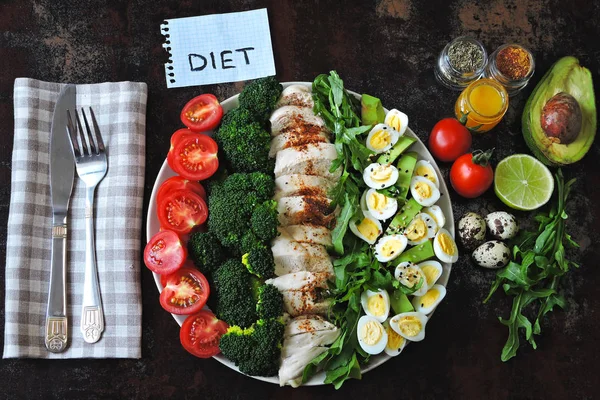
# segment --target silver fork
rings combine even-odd
[[[108,166],[106,151],[94,113],[90,106],[89,111],[93,128],[91,130],[85,111],[81,109],[81,120],[76,110],[73,110],[74,118],[68,110],[68,118],[67,127],[69,134],[71,146],[74,155],[77,174],[86,185],[86,206],[85,210],[86,232],[86,242],[85,271],[81,323],[80,327],[84,340],[89,343],[96,343],[104,330],[104,319],[96,261],[94,230],[94,196],[96,187],[106,174]],[[85,124],[80,123],[82,118]],[[79,132],[80,141],[77,140]]]

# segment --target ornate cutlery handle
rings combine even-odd
[[[99,340],[104,329],[104,319],[100,291],[96,261],[94,226],[94,214],[93,210],[95,186],[86,188],[86,208],[85,215],[86,237],[85,270],[83,298],[80,329],[83,335],[84,340],[89,343],[94,343]]]
[[[50,282],[46,318],[45,341],[45,345],[48,350],[55,353],[63,352],[66,349],[68,341],[68,322],[66,314],[66,245],[67,231],[66,216],[55,216],[52,231],[52,250]]]

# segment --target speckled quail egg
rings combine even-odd
[[[458,225],[458,234],[460,242],[465,249],[470,250],[474,249],[485,241],[486,225],[484,218],[480,215],[474,212],[468,212],[460,218]]]
[[[383,263],[391,261],[398,257],[404,251],[407,246],[408,242],[404,235],[396,234],[386,235],[380,238],[376,244],[375,243],[374,253],[377,260]]]
[[[383,322],[389,317],[390,303],[389,294],[384,288],[377,291],[366,290],[361,295],[361,304],[366,315],[374,317],[378,322]]]
[[[404,113],[396,109],[392,109],[385,115],[384,123],[391,127],[395,130],[402,136],[405,132],[408,126],[408,116]]]
[[[363,211],[367,211],[375,218],[379,220],[386,220],[392,217],[396,214],[398,207],[398,201],[394,198],[386,196],[383,194],[378,192],[374,189],[366,190],[361,198],[360,204]]]
[[[446,229],[443,228],[438,231],[433,241],[434,252],[437,258],[443,262],[448,263],[454,263],[458,260],[459,254],[456,244],[452,236]]]
[[[378,163],[373,163],[367,166],[363,172],[363,179],[367,186],[374,189],[383,189],[394,185],[398,179],[399,175],[397,168],[392,165],[386,165]]]
[[[410,262],[402,262],[396,267],[395,272],[395,278],[403,285],[411,289],[417,285],[422,281],[421,287],[412,294],[417,297],[426,293],[428,289],[427,280],[425,275],[418,265]]]
[[[427,214],[433,218],[437,225],[436,233],[440,228],[444,227],[446,220],[445,216],[442,210],[439,206],[435,205],[432,206],[423,208],[422,212],[426,213]]]
[[[384,352],[388,355],[392,357],[396,356],[401,353],[405,346],[407,342],[407,340],[401,336],[394,330],[392,328],[389,323],[390,321],[388,318],[383,324],[384,327],[388,336],[388,340]]]
[[[439,188],[439,178],[432,165],[429,161],[423,160],[419,160],[416,164],[414,169],[413,176],[421,176],[428,179],[432,182]]]
[[[413,176],[410,183],[410,191],[412,196],[416,202],[424,207],[428,207],[433,205],[439,200],[440,196],[440,192],[436,185],[427,178],[420,176]]]
[[[431,287],[424,295],[420,296],[415,296],[412,300],[412,304],[415,310],[424,314],[430,314],[446,295],[446,289],[443,285],[436,284]]]
[[[429,239],[433,238],[438,230],[437,224],[432,217],[424,213],[418,213],[413,219],[406,228],[404,232],[409,244],[413,246],[423,243]]]
[[[400,136],[401,136],[399,132],[394,129],[386,124],[381,123],[374,126],[369,133],[366,140],[366,147],[370,150],[377,154],[387,151],[397,142]]]
[[[388,336],[386,331],[382,324],[373,317],[372,316],[364,315],[359,320],[357,326],[357,333],[359,344],[364,351],[369,354],[374,355],[378,354],[384,351],[386,345],[388,340]]]
[[[511,251],[505,243],[496,240],[492,240],[485,243],[476,248],[473,252],[472,255],[473,260],[481,267],[495,269],[503,267],[509,263]]]
[[[390,319],[390,325],[394,331],[395,331],[401,336],[411,341],[420,341],[424,339],[425,335],[425,327],[428,320],[427,316],[420,312],[407,312],[396,315]]]
[[[370,214],[366,213],[361,217],[363,218],[354,219],[349,222],[349,228],[356,236],[365,241],[369,244],[374,244],[383,231],[380,221],[374,218]]]
[[[503,211],[489,213],[485,218],[491,236],[496,239],[503,240],[512,239],[517,235],[519,228],[516,218],[512,215]]]

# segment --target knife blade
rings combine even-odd
[[[69,84],[62,89],[55,106],[51,127],[50,148],[49,154],[50,158],[49,170],[50,174],[50,189],[53,215],[52,222],[52,246],[50,282],[46,318],[45,343],[47,350],[57,353],[64,351],[67,347],[68,339],[68,324],[66,298],[66,287],[67,219],[68,207],[73,185],[75,164],[73,156],[71,152],[67,127],[67,110],[75,110],[76,94],[76,86]]]

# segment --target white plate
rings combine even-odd
[[[454,223],[450,198],[445,182],[439,169],[434,159],[425,146],[409,127],[405,134],[418,139],[410,148],[410,151],[416,151],[419,155],[419,160],[423,159],[428,161],[433,165],[436,172],[440,178],[440,190],[443,195],[436,204],[439,205],[447,219],[445,227],[454,237]],[[156,197],[158,189],[162,182],[171,177],[177,175],[170,168],[165,160],[157,176],[152,192],[148,209],[146,230],[147,240],[159,231],[160,225],[157,218],[156,201]],[[370,361],[366,366],[361,369],[363,373],[368,372],[391,358],[391,357],[383,353],[377,356],[371,357]],[[238,94],[223,101],[221,104],[225,113],[238,106]],[[443,263],[443,273],[438,282],[446,287],[451,269],[451,264]],[[322,385],[326,374],[321,372],[303,385]],[[214,358],[226,366],[239,372],[237,367],[223,355],[219,354]],[[252,378],[271,383],[279,384],[278,377],[264,377],[252,376]],[[298,84],[311,87],[311,83],[305,82],[287,82],[282,84],[284,88],[294,84]],[[155,282],[159,291],[162,291],[163,287],[160,282],[160,275],[153,273]],[[172,314],[176,321],[181,326],[186,317]],[[348,91],[359,98],[361,97],[357,93]]]

